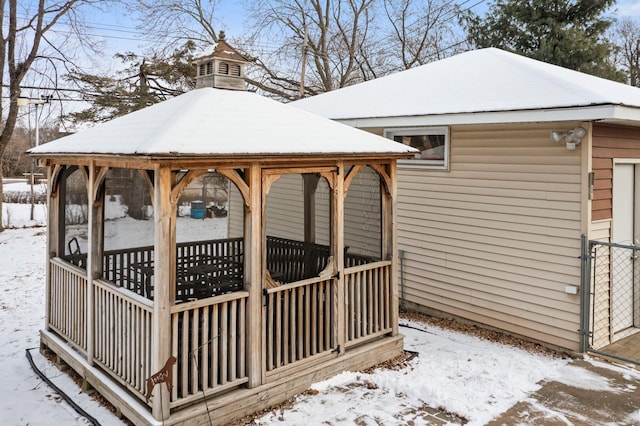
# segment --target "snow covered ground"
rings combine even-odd
[[[412,327],[402,327],[406,349],[420,353],[405,368],[396,371],[383,369],[370,373],[346,372],[311,387],[316,391],[299,396],[291,407],[273,412],[257,420],[256,424],[298,425],[303,424],[362,425],[385,424],[430,424],[424,416],[424,407],[442,408],[468,420],[468,425],[483,425],[540,388],[542,380],[555,380],[585,389],[606,390],[608,383],[596,379],[587,371],[569,364],[568,360],[553,358],[402,318],[401,323]],[[14,222],[28,227],[7,230],[0,234],[0,375],[3,379],[0,389],[0,425],[79,425],[88,424],[32,372],[25,355],[25,349],[37,347],[39,343],[38,330],[44,326],[45,229],[32,226],[45,223],[46,218],[39,215],[35,221],[28,221],[29,206],[9,205]],[[118,425],[123,423],[102,406],[83,393],[66,375],[33,350],[36,364],[60,387],[103,425]],[[626,374],[640,377],[640,373],[630,369]],[[640,410],[636,416],[640,422]]]

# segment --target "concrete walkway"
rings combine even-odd
[[[616,368],[614,364],[605,367],[606,362],[597,360],[593,363],[582,360],[574,360],[571,365],[588,371],[593,383],[588,389],[554,381],[544,382],[540,389],[512,407],[498,418],[488,424],[492,426],[535,425],[553,426],[558,425],[640,425],[640,381],[635,373],[632,378],[623,368]]]

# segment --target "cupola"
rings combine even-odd
[[[248,62],[248,59],[227,43],[224,32],[220,31],[219,40],[212,54],[195,59],[194,62],[197,68],[196,73],[196,88],[211,87],[223,89],[240,90],[246,90],[245,75],[245,66]]]

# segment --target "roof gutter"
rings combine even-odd
[[[506,111],[474,112],[409,116],[360,118],[334,119],[337,121],[358,128],[385,127],[405,127],[454,125],[524,123],[539,122],[576,121],[597,121],[630,122],[640,126],[640,108],[617,105],[607,104],[590,106]]]

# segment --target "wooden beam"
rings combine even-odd
[[[94,279],[100,278],[102,272],[103,252],[103,222],[104,180],[108,171],[108,167],[97,168],[93,162],[89,167],[89,173],[88,194],[91,194],[91,198],[88,203],[88,232],[87,273],[86,312],[87,342],[87,360],[90,365],[94,365],[94,352],[95,344],[94,323],[95,319],[94,300]]]
[[[90,170],[89,176],[94,178],[93,190],[88,193],[93,197],[91,199],[94,201],[98,200],[103,184],[107,174],[109,171],[109,167],[102,167],[98,168],[92,163]]]
[[[172,208],[172,175],[170,167],[160,167],[155,171],[154,180],[154,190],[155,194],[154,215],[155,226],[154,237],[154,293],[151,342],[151,371],[154,373],[160,370],[171,356],[171,318],[170,309],[173,302],[170,298],[171,292],[171,287],[175,287],[173,270],[175,269],[175,208]],[[152,416],[160,422],[169,417],[169,407],[170,397],[166,386],[156,386],[154,389],[152,405]]]
[[[48,224],[46,261],[45,302],[45,326],[46,330],[50,330],[49,326],[50,320],[51,284],[51,271],[50,262],[52,258],[59,255],[60,224],[59,215],[60,207],[59,205],[62,197],[56,196],[58,193],[59,177],[62,170],[60,166],[47,166],[48,184],[47,188],[48,194],[47,212]]]
[[[365,168],[365,165],[354,165],[349,171],[347,175],[344,180],[344,189],[345,197],[351,184],[356,175],[363,169]]]
[[[266,198],[269,192],[272,185],[280,178],[282,174],[272,174],[274,173],[264,174],[263,172],[262,179],[262,189],[264,200],[263,205],[263,209],[266,209]]]
[[[148,186],[151,203],[153,206],[154,198],[154,192],[153,187],[154,189],[153,176],[153,171],[150,170],[146,170],[138,169],[139,174],[140,174],[147,185]]]
[[[189,184],[202,175],[207,173],[207,169],[202,169],[200,170],[189,170],[179,181],[175,183],[171,189],[171,195],[170,199],[171,204],[177,205],[177,201],[184,190]]]
[[[59,180],[61,175],[65,168],[59,165],[58,163],[53,166],[48,166],[48,175],[49,173],[48,181],[49,197],[57,197],[58,193]]]
[[[259,163],[255,163],[250,166],[247,187],[249,198],[249,207],[245,209],[245,224],[244,228],[245,240],[245,288],[249,290],[247,337],[248,388],[253,388],[259,386],[265,382],[265,370],[263,354],[263,315],[262,311],[263,253],[263,232],[261,171]]]
[[[287,167],[268,169],[263,169],[263,176],[273,175],[294,174],[317,173],[333,173],[336,171],[335,166],[315,166],[311,165],[307,167]]]
[[[335,296],[334,299],[334,308],[336,315],[336,319],[333,325],[336,338],[336,342],[339,348],[338,353],[342,356],[345,352],[345,345],[346,341],[345,332],[346,323],[345,310],[345,294],[344,287],[345,283],[344,264],[344,204],[345,200],[344,187],[344,162],[338,162],[338,173],[334,176],[335,184],[332,191],[331,210],[331,247],[332,255],[335,260],[335,265],[334,276],[338,276],[334,281]]]
[[[380,176],[387,192],[390,193],[391,191],[391,186],[393,185],[389,170],[390,170],[392,165],[386,164],[374,163],[370,165]],[[395,168],[395,161],[394,166]]]
[[[251,197],[249,185],[245,181],[240,175],[236,169],[224,168],[219,168],[215,170],[223,176],[227,177],[230,180],[235,184],[241,194],[243,198],[244,203],[247,208],[251,208]]]
[[[388,184],[385,184],[381,195],[382,207],[382,259],[391,260],[391,274],[390,278],[391,292],[390,317],[393,337],[398,334],[399,311],[398,292],[398,258],[397,253],[398,249],[397,244],[397,164],[394,162],[387,166],[387,179],[382,180]],[[377,171],[380,167],[377,166],[373,168]]]

